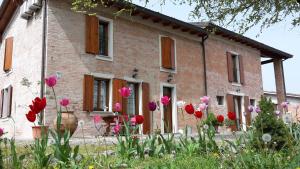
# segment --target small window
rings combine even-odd
[[[106,111],[108,110],[109,102],[109,80],[105,79],[96,79],[95,77],[94,82],[93,105],[93,106],[94,111]]]
[[[251,106],[255,106],[255,99],[250,99],[250,104]]]
[[[99,54],[104,56],[108,56],[108,51],[109,43],[108,38],[109,40],[109,22],[104,21],[100,20],[99,23],[99,52],[100,52]]]
[[[218,105],[224,105],[224,96],[217,96],[217,101]]]
[[[237,83],[241,83],[240,73],[240,69],[239,62],[240,64],[239,60],[239,56],[237,55],[232,54],[233,68],[233,82]]]
[[[138,96],[138,92],[139,94],[138,90],[139,88],[137,83],[128,83],[128,87],[131,88],[132,93],[131,94],[128,98],[127,103],[127,114],[131,116],[139,114],[138,112],[139,108],[138,99],[139,101]]]
[[[0,99],[0,117],[3,118],[11,117],[12,100],[12,88],[13,90],[12,86],[10,86],[6,88],[1,90]]]

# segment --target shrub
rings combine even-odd
[[[266,147],[271,148],[276,150],[280,150],[285,147],[290,148],[293,139],[287,127],[284,123],[282,119],[275,116],[273,104],[271,100],[266,98],[267,97],[262,97],[262,98],[259,104],[261,111],[257,117],[254,123],[253,139],[251,142],[252,146],[260,149]],[[267,143],[262,140],[262,136],[265,134],[270,134],[272,138],[271,137],[271,141]]]

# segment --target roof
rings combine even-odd
[[[262,43],[249,38],[242,35],[229,30],[214,24],[210,22],[193,22],[195,23],[190,23],[200,27],[207,30],[209,32],[213,32],[217,35],[224,36],[222,37],[228,38],[241,43],[257,49],[261,52],[261,56],[263,57],[274,58],[288,59],[293,57],[294,56],[290,54],[272,47]]]
[[[300,94],[291,93],[287,93],[286,96],[286,97],[295,98],[300,98]],[[275,96],[278,94],[276,92],[272,91],[264,91],[264,94],[267,95]]]
[[[23,3],[23,0],[3,0],[3,1],[0,7],[0,42],[2,38],[2,35],[10,21],[18,7]]]

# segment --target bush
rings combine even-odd
[[[259,104],[261,111],[257,117],[254,123],[253,139],[251,143],[255,148],[259,149],[268,147],[276,150],[280,150],[285,147],[290,148],[292,144],[293,140],[293,139],[287,127],[284,123],[282,119],[277,117],[276,116],[274,112],[274,107],[272,102],[270,98],[269,101],[266,97],[262,97],[262,98]],[[261,139],[264,134],[270,134],[272,138],[270,142],[265,142]]]

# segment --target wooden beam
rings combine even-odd
[[[173,27],[173,29],[177,29],[181,27],[178,25],[173,25],[172,29]]]
[[[159,18],[155,18],[151,20],[155,23],[158,23],[162,20]]]
[[[182,32],[186,32],[190,29],[188,28],[185,28],[181,29]]]
[[[169,26],[171,23],[172,22],[163,22],[163,26]]]
[[[269,59],[271,60],[266,60],[261,62],[261,65],[263,65],[274,62],[274,59]]]
[[[142,18],[146,20],[150,18],[152,16],[148,15],[143,15]]]

